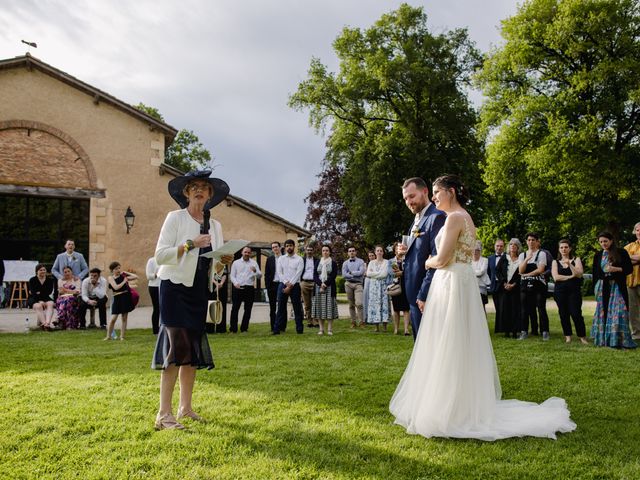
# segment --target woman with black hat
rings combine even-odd
[[[170,195],[183,208],[168,214],[162,227],[155,252],[155,258],[159,267],[158,276],[161,280],[159,296],[160,304],[160,327],[151,368],[162,369],[160,388],[160,407],[155,423],[156,429],[184,429],[179,420],[186,417],[196,421],[204,420],[192,410],[191,401],[196,369],[203,368],[212,369],[214,365],[205,330],[207,302],[215,271],[234,260],[232,256],[223,256],[220,262],[199,256],[223,245],[221,223],[209,218],[209,210],[222,201],[229,193],[229,187],[222,179],[210,178],[211,170],[188,172],[170,181],[168,186]],[[172,412],[172,396],[177,378],[180,382],[180,400],[176,419]]]

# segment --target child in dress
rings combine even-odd
[[[113,297],[111,309],[112,317],[108,326],[107,335],[103,340],[111,340],[114,329],[118,316],[122,314],[122,319],[120,335],[120,340],[124,340],[126,331],[127,319],[128,313],[135,308],[132,297],[129,281],[138,279],[137,275],[122,270],[119,262],[115,261],[108,266],[112,274],[108,278],[109,287],[113,292]]]

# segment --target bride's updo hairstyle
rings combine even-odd
[[[446,190],[453,189],[455,193],[457,201],[463,206],[469,203],[470,199],[469,191],[462,181],[458,176],[449,174],[438,177],[433,183],[433,186],[437,186]]]

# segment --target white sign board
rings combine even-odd
[[[4,282],[26,282],[35,275],[35,268],[39,261],[31,261],[17,260],[19,261],[4,260],[5,273],[4,278]]]

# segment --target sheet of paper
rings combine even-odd
[[[230,240],[217,250],[205,253],[200,255],[201,257],[210,258],[214,258],[219,261],[222,255],[229,255],[233,256],[236,252],[248,245],[251,241],[243,240]]]

